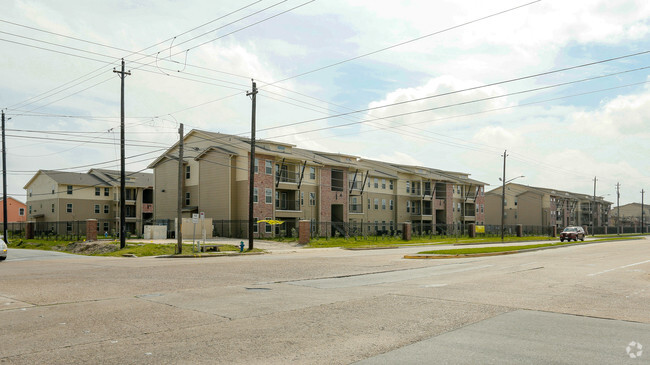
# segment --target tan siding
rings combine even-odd
[[[154,170],[155,187],[154,196],[154,215],[155,219],[174,219],[177,215],[177,208],[178,162],[174,160],[167,160],[160,163]]]
[[[231,219],[230,213],[231,211],[229,192],[231,184],[230,175],[230,156],[213,151],[205,155],[204,159],[200,161],[199,167],[201,171],[199,182],[200,189],[198,197],[199,210],[205,212],[206,217],[212,218],[216,220],[226,220]]]

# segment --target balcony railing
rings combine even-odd
[[[276,210],[278,210],[299,211],[300,209],[300,204],[299,200],[277,200],[277,198],[275,204]]]
[[[349,207],[349,213],[363,213],[363,204],[350,204]]]

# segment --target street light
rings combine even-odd
[[[524,176],[518,176],[510,179],[506,181],[505,178],[505,168],[504,170],[504,178],[499,178],[499,181],[502,181],[502,192],[501,217],[501,239],[503,242],[504,238],[504,228],[505,208],[505,184],[510,182],[516,179],[526,177]]]

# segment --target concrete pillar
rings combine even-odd
[[[412,232],[411,231],[411,226],[412,226],[411,222],[406,222],[402,224],[404,225],[403,226],[402,239],[406,241],[410,241]]]
[[[34,225],[35,225],[33,221],[28,221],[27,223],[26,221],[25,232],[25,239],[33,239],[34,237]]]
[[[606,225],[604,228],[604,234],[607,235],[608,233],[608,228]]]
[[[89,241],[96,241],[97,239],[97,220],[95,219],[87,219],[86,222],[86,240]]]
[[[306,244],[310,242],[310,230],[311,222],[308,220],[300,220],[299,223],[299,230],[298,234],[299,238],[299,244]]]
[[[468,234],[470,238],[475,238],[476,236],[476,227],[474,223],[470,223],[468,226]]]
[[[521,224],[517,224],[516,227],[516,236],[519,237],[523,237],[523,226]]]

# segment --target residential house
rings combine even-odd
[[[26,204],[12,197],[7,197],[7,222],[24,222],[26,219]],[[0,199],[0,220],[2,220],[4,216],[4,208],[3,199]]]

